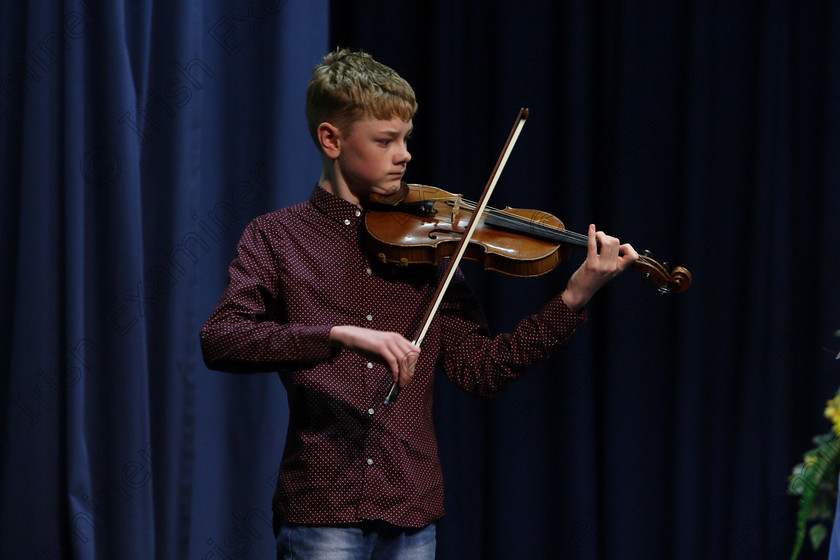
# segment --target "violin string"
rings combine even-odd
[[[497,218],[499,222],[503,222],[510,227],[528,233],[538,231],[549,237],[562,241],[573,243],[582,246],[586,246],[589,238],[585,235],[561,228],[540,222],[529,220],[513,213],[491,207],[486,208],[488,214]],[[475,209],[475,203],[465,199],[461,199],[461,204],[467,209]]]
[[[579,234],[554,226],[537,221],[527,219],[520,216],[503,211],[491,211],[490,216],[499,221],[513,228],[528,234],[547,237],[552,240],[582,245],[587,244],[587,238]]]

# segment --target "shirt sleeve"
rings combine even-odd
[[[564,343],[586,320],[586,312],[576,313],[567,307],[559,294],[538,312],[521,320],[512,332],[491,336],[479,305],[460,271],[447,290],[447,297],[441,306],[440,317],[442,333],[441,338],[441,351],[438,363],[451,381],[469,393],[482,397],[491,397],[497,395],[510,383],[547,358],[553,351]]]
[[[211,369],[239,373],[279,370],[311,365],[329,360],[334,356],[328,333],[333,325],[306,325],[286,322],[283,307],[279,268],[282,264],[271,245],[261,219],[257,218],[246,228],[238,245],[236,256],[229,268],[228,284],[215,309],[199,332],[204,363]]]

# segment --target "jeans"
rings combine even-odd
[[[436,528],[434,524],[421,528],[406,528],[394,526],[381,521],[366,521],[358,524],[335,526],[319,526],[292,524],[283,522],[277,538],[277,560],[433,560],[435,556],[436,540]]]

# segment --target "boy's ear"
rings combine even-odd
[[[337,158],[340,152],[340,148],[339,129],[335,126],[328,122],[322,122],[317,129],[317,137],[322,150],[326,156],[332,159]]]

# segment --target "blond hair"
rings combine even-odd
[[[410,85],[391,68],[374,60],[368,53],[339,49],[326,55],[321,64],[315,67],[307,89],[305,110],[310,134],[320,151],[320,144],[317,137],[317,129],[322,122],[329,122],[345,131],[353,122],[366,118],[388,120],[398,117],[407,122],[412,119],[417,110],[417,104],[414,92]]]

